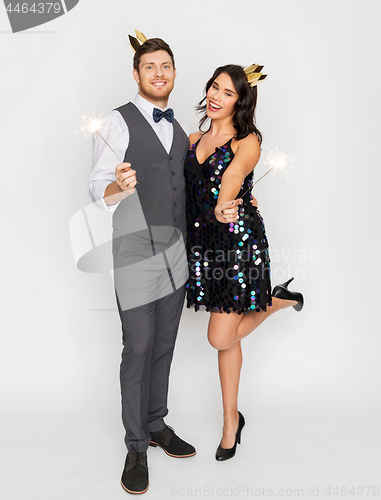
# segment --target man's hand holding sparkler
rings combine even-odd
[[[136,171],[131,168],[131,163],[122,163],[116,166],[115,173],[116,181],[110,184],[106,187],[104,195],[104,199],[107,205],[113,205],[117,203],[135,192],[135,187],[137,183],[136,176]]]
[[[137,183],[136,176],[135,177],[136,171],[131,168],[131,163],[122,163],[117,166],[115,172],[116,182],[119,187],[123,191],[133,190],[134,193],[134,188]]]
[[[122,163],[117,165],[115,172],[116,181],[109,184],[106,188],[104,194],[104,198],[106,205],[110,206],[119,202],[128,196],[134,193],[136,184],[139,184],[135,177],[136,171],[131,169],[131,163]],[[102,118],[95,116],[90,117],[84,116],[85,121],[81,124],[80,129],[83,132],[87,134],[97,134],[111,151],[117,156],[116,152],[105,138],[100,131],[102,128]]]

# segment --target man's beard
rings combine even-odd
[[[153,89],[152,88],[151,83],[145,84],[140,86],[141,93],[148,97],[151,100],[156,102],[160,102],[164,100],[167,100],[170,94],[174,87],[174,82],[168,82],[168,80],[165,86],[165,90],[166,91],[161,94],[155,93]]]

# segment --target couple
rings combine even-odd
[[[206,85],[206,95],[197,108],[203,114],[199,129],[208,119],[212,120],[208,130],[187,135],[167,104],[176,76],[174,57],[169,45],[159,38],[147,39],[137,31],[138,39],[129,37],[134,50],[133,75],[139,88],[134,101],[111,112],[104,118],[102,134],[112,149],[96,135],[93,145],[93,167],[88,186],[92,199],[113,212],[113,249],[116,298],[123,330],[123,348],[120,375],[122,399],[122,415],[128,452],[121,481],[124,489],[130,493],[144,493],[148,488],[147,447],[159,445],[170,457],[189,457],[196,454],[195,448],[180,438],[163,420],[166,415],[169,372],[181,314],[186,293],[187,306],[209,311],[208,341],[217,350],[223,402],[224,422],[222,438],[216,453],[216,460],[226,460],[234,456],[245,421],[237,406],[239,379],[242,362],[241,340],[275,311],[291,306],[300,311],[303,305],[303,295],[287,290],[288,282],[271,289],[268,247],[264,225],[250,191],[253,170],[260,156],[261,135],[254,123],[258,80],[264,77],[256,66],[249,77],[237,64],[218,68]],[[187,259],[183,251],[186,242]]]

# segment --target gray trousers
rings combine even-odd
[[[162,430],[165,426],[164,418],[168,413],[167,400],[170,368],[185,296],[185,283],[187,276],[187,266],[184,242],[175,234],[168,243],[157,242],[134,235],[124,236],[114,228],[113,249],[115,286],[117,303],[122,325],[123,339],[123,347],[120,371],[120,378],[122,402],[122,419],[125,430],[125,442],[128,450],[145,451],[148,447],[150,440],[150,432]]]

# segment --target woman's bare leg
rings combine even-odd
[[[263,321],[276,312],[280,310],[296,304],[296,301],[280,299],[272,297],[272,306],[268,306],[265,312],[251,311],[246,314],[240,315],[236,313],[226,313],[212,312],[210,318],[208,329],[208,339],[212,346],[219,350],[224,350],[230,348],[249,334],[260,325]]]
[[[240,373],[242,365],[242,360],[241,339],[247,336],[271,315],[280,310],[296,304],[296,301],[292,301],[280,299],[272,297],[272,306],[267,308],[265,312],[251,311],[243,316],[236,313],[228,313],[211,312],[208,329],[208,339],[212,346],[218,349],[218,353],[219,373],[221,386],[223,405],[224,418],[223,435],[221,442],[222,448],[229,449],[234,445],[239,419],[237,404]]]
[[[237,431],[239,418],[237,404],[238,393],[240,374],[242,363],[242,356],[241,343],[237,341],[230,349],[218,351],[218,355],[219,373],[221,386],[223,405],[223,415],[224,419],[223,434],[221,442],[221,446],[226,449],[233,447],[235,440],[235,436]]]

